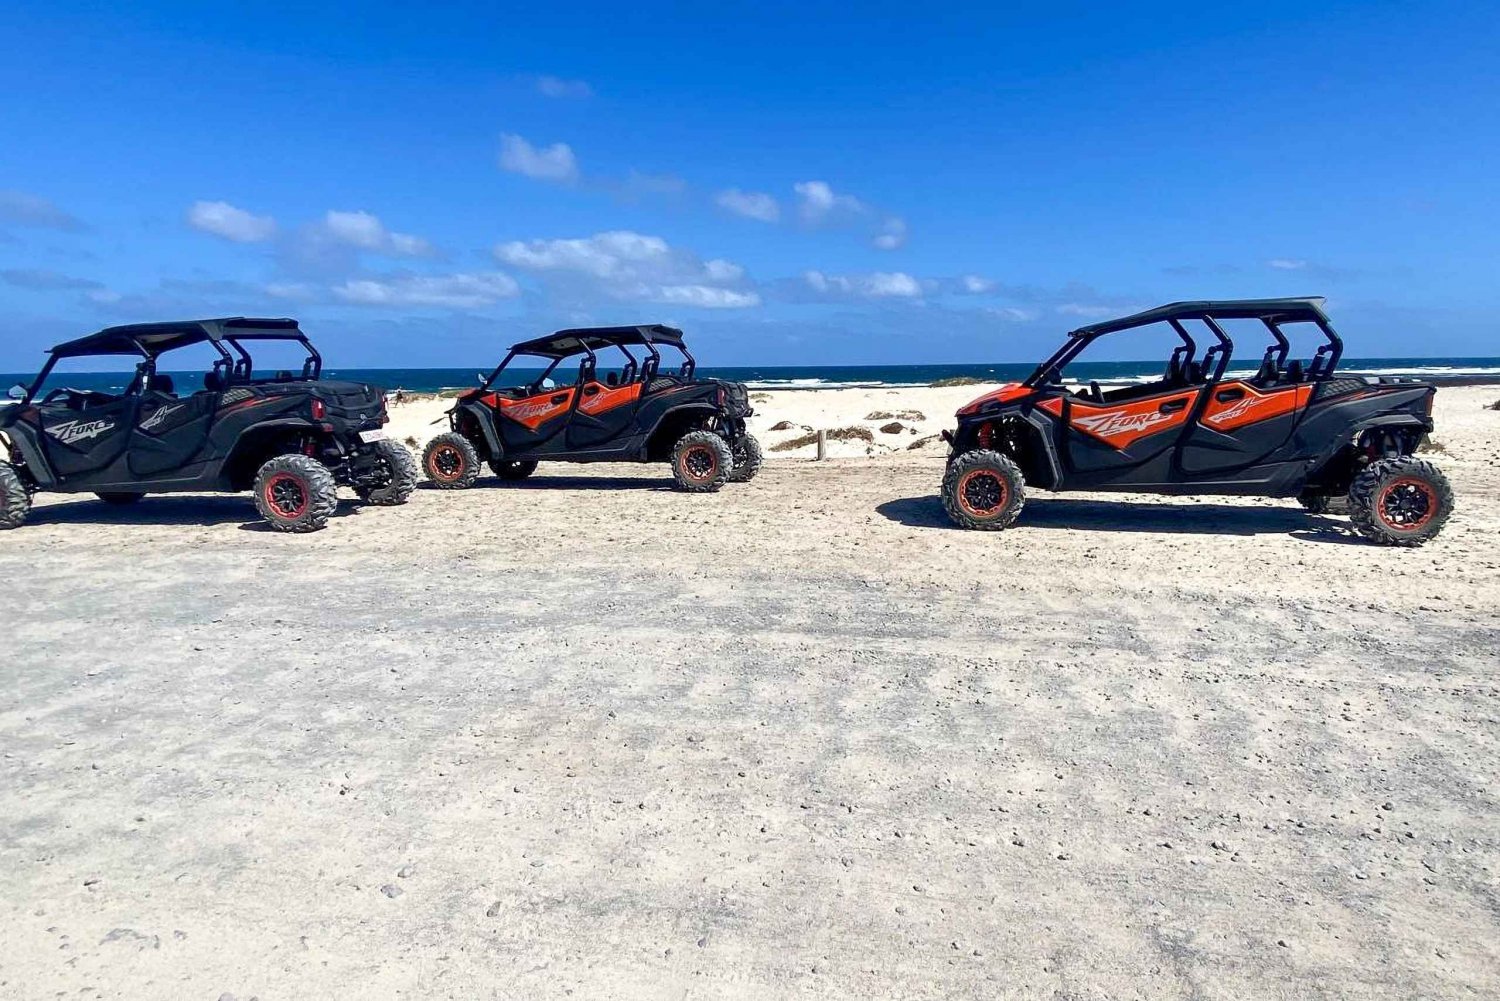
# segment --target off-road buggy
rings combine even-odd
[[[372,505],[405,504],[418,478],[415,460],[403,446],[387,439],[382,426],[387,419],[383,392],[367,385],[321,379],[322,359],[292,319],[227,318],[118,326],[56,346],[31,387],[14,386],[9,395],[18,402],[0,408],[0,431],[10,459],[0,464],[0,528],[15,528],[27,518],[34,492],[93,492],[110,504],[132,504],[148,493],[254,491],[255,506],[274,528],[300,533],[321,528],[335,509],[337,484],[347,485]],[[84,357],[136,359],[133,377],[120,395],[61,386],[42,392],[59,361]],[[209,344],[212,361],[199,390],[180,393],[162,362],[163,354],[198,344]],[[264,378],[255,371],[248,347],[266,341],[291,342],[306,351],[300,374],[281,371]]]
[[[681,330],[659,325],[568,329],[514,345],[499,365],[473,389],[463,392],[448,415],[452,431],[434,437],[423,452],[423,470],[434,485],[446,489],[472,487],[485,462],[499,479],[514,481],[530,476],[540,461],[593,462],[670,462],[676,486],[689,492],[715,492],[727,481],[749,481],[759,469],[763,456],[757,440],[746,431],[745,419],[753,414],[744,384],[696,377],[696,362],[686,348]],[[674,372],[663,371],[661,348],[669,348],[682,360]],[[524,383],[508,382],[524,370]]]
[[[941,497],[952,520],[967,528],[1003,529],[1020,515],[1027,485],[1045,489],[1295,497],[1311,511],[1322,512],[1344,497],[1354,529],[1378,543],[1415,546],[1437,535],[1453,507],[1453,492],[1441,471],[1413,453],[1432,428],[1433,385],[1408,378],[1351,378],[1336,373],[1343,346],[1315,297],[1267,300],[1181,302],[1079,328],[1023,382],[988,393],[959,410],[957,431],[944,433],[951,446]],[[1065,369],[1100,337],[1154,324],[1165,324],[1178,338],[1160,380],[1105,390],[1096,382],[1071,391],[1064,384]],[[1253,375],[1227,376],[1234,348],[1225,326],[1261,332],[1270,340]],[[1319,344],[1309,361],[1289,360],[1288,328],[1313,333]],[[1199,355],[1197,337],[1209,346]]]

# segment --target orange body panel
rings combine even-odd
[[[991,402],[1006,403],[1031,394],[1035,391],[1018,383],[1010,383],[975,399],[958,410],[958,415],[963,416],[974,414],[984,405]]]
[[[1243,390],[1245,395],[1238,399],[1222,402],[1211,397],[1201,419],[1202,425],[1216,431],[1227,432],[1250,424],[1291,413],[1305,406],[1310,398],[1313,390],[1312,385],[1294,385],[1262,392],[1243,382],[1236,381],[1224,383],[1214,389],[1215,394],[1231,388]]]
[[[561,390],[551,391],[546,394],[517,400],[497,398],[501,414],[506,417],[534,430],[548,421],[565,414],[571,406],[576,389],[571,387]]]
[[[1139,439],[1181,426],[1187,422],[1199,390],[1195,388],[1120,404],[1099,404],[1076,399],[1071,400],[1070,427],[1118,449],[1124,449]],[[1063,399],[1055,397],[1039,403],[1039,407],[1056,416],[1062,415]],[[1172,413],[1161,413],[1159,408],[1164,404],[1180,400],[1186,405]]]
[[[597,415],[635,401],[639,398],[642,387],[639,381],[618,387],[610,387],[597,383],[591,383],[585,387],[585,395],[579,406],[581,412],[591,415]],[[591,394],[586,391],[591,387],[595,387],[599,391]]]

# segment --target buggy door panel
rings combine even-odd
[[[567,437],[570,447],[579,448],[600,444],[616,437],[629,428],[634,419],[642,388],[639,382],[613,387],[591,380],[583,385],[578,406],[569,425]]]
[[[497,396],[498,412],[497,430],[508,453],[522,454],[537,451],[559,451],[565,439],[561,434],[566,427],[577,393],[576,386],[549,390],[519,399]]]
[[[191,463],[203,450],[207,443],[212,418],[217,408],[217,393],[198,392],[181,399],[161,393],[148,393],[143,396],[130,447],[129,468],[133,475],[150,476],[176,470]]]
[[[1313,392],[1311,383],[1259,388],[1243,380],[1232,380],[1209,387],[1207,399],[1184,440],[1181,456],[1181,468],[1188,476],[1224,472],[1277,460],[1275,453],[1287,443]]]
[[[61,479],[79,478],[104,470],[119,459],[128,445],[139,398],[131,393],[112,401],[76,409],[51,406],[42,410],[42,447],[48,462]]]
[[[1070,397],[1055,397],[1041,402],[1041,408],[1060,418],[1064,428],[1066,462],[1073,472],[1105,483],[1115,480],[1136,480],[1143,483],[1165,478],[1167,467],[1202,390],[1198,387],[1176,388],[1127,402],[1092,402]]]

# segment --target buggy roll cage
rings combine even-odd
[[[586,356],[580,366],[580,383],[593,378],[597,368],[596,348],[617,347],[629,360],[624,370],[629,376],[622,383],[633,381],[638,370],[642,383],[649,383],[659,370],[661,359],[657,344],[668,344],[681,352],[685,360],[679,372],[684,379],[691,379],[696,370],[696,361],[683,342],[681,330],[660,325],[644,325],[632,327],[579,328],[558,331],[550,336],[517,343],[510,348],[501,362],[481,381],[479,392],[489,389],[515,357],[522,355],[552,359],[531,386],[541,385],[564,360],[581,355]],[[643,347],[648,355],[640,364],[627,345]]]
[[[1286,368],[1290,344],[1280,325],[1291,322],[1313,322],[1326,339],[1317,349],[1305,375],[1310,381],[1330,378],[1343,354],[1343,343],[1322,310],[1323,296],[1285,299],[1197,301],[1172,303],[1124,317],[1076,328],[1067,335],[1067,340],[1022,383],[1029,389],[1056,381],[1062,369],[1101,336],[1165,321],[1184,343],[1173,350],[1168,366],[1184,370],[1196,354],[1197,345],[1181,321],[1198,320],[1206,326],[1218,341],[1203,354],[1202,365],[1207,382],[1221,381],[1233,353],[1233,343],[1216,319],[1258,319],[1274,339],[1262,358],[1262,371],[1273,366],[1278,373]]]
[[[39,391],[59,361],[66,358],[98,356],[129,355],[144,359],[135,365],[135,375],[126,390],[127,395],[138,388],[149,389],[151,380],[156,375],[158,358],[174,350],[205,342],[211,344],[221,357],[212,364],[226,385],[234,382],[247,383],[253,380],[253,358],[240,341],[269,340],[297,341],[307,353],[300,379],[317,380],[321,377],[322,357],[294,320],[285,318],[269,319],[237,317],[194,321],[140,324],[112,327],[53,347],[45,364],[20,401],[28,404]],[[232,356],[225,344],[235,350]]]

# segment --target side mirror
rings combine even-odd
[[[25,386],[18,383],[9,388],[7,395],[11,400],[20,400],[24,399],[27,391]]]
[[[541,385],[544,390],[556,389],[556,384],[554,380],[550,378],[543,378]]]

